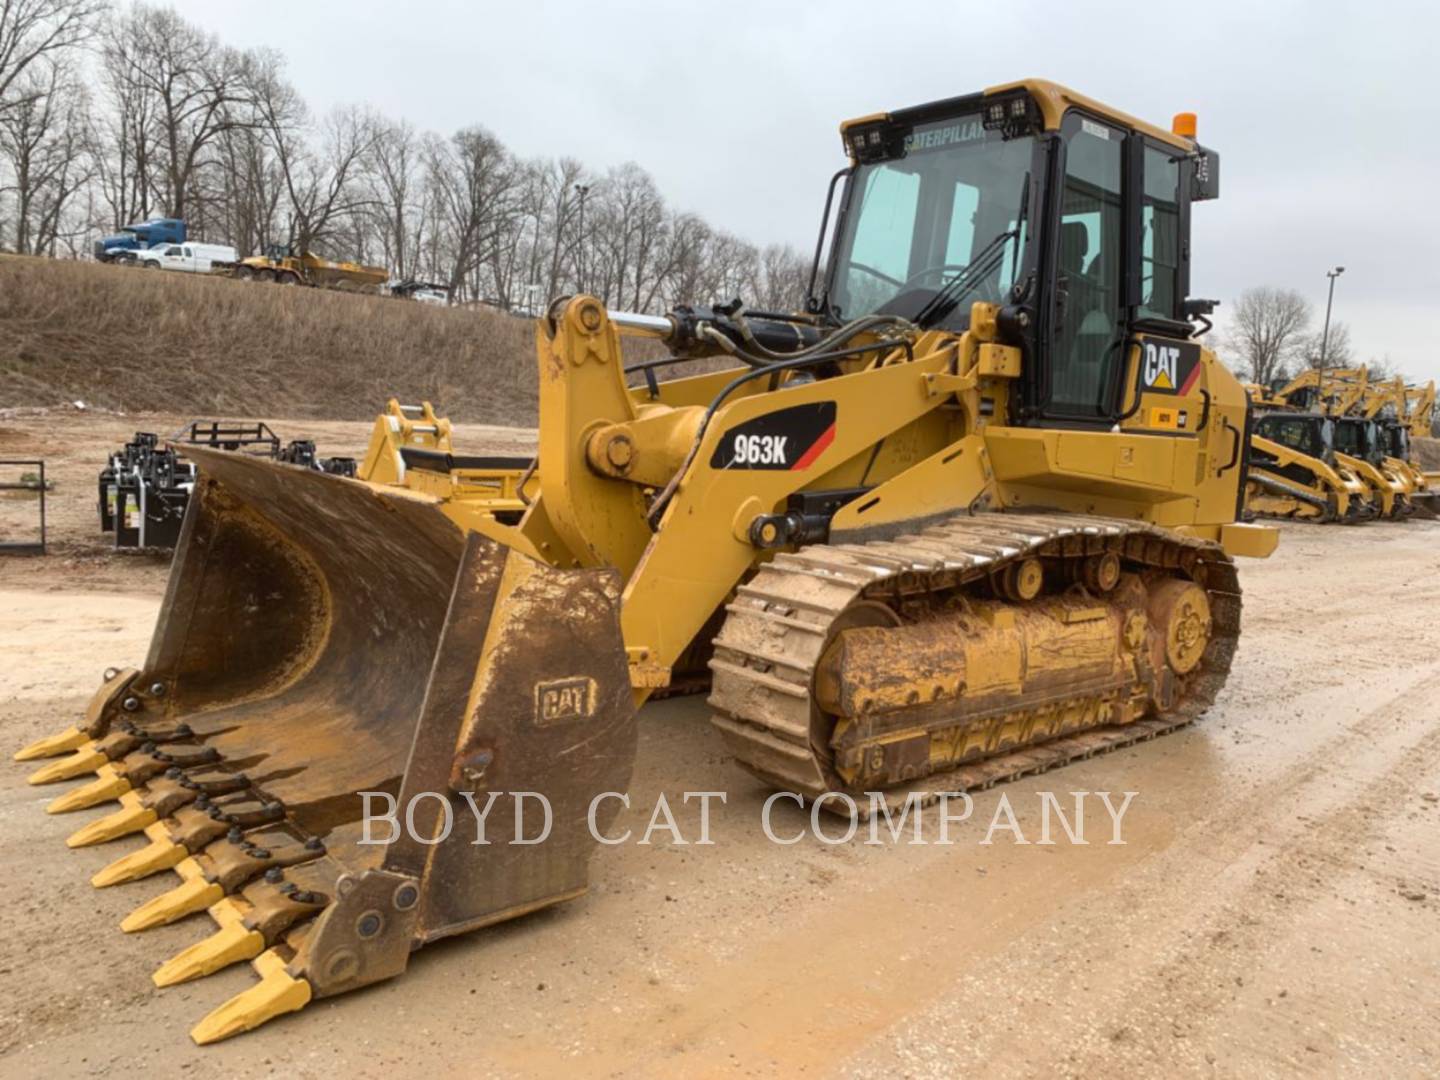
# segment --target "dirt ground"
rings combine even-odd
[[[156,964],[213,929],[204,915],[134,937],[118,931],[120,917],[162,888],[154,880],[95,892],[86,878],[138,839],[71,852],[63,838],[99,811],[49,818],[42,808],[55,791],[25,785],[26,765],[0,767],[0,1065],[2,1076],[151,1075],[705,1075],[990,1076],[1436,1075],[1440,1053],[1440,522],[1354,527],[1287,527],[1275,558],[1243,563],[1244,635],[1230,682],[1206,717],[1190,730],[981,794],[952,846],[801,842],[775,846],[759,827],[766,791],[731,765],[698,697],[645,707],[631,805],[612,830],[643,832],[658,794],[667,793],[687,845],[666,836],[600,850],[592,864],[593,890],[578,902],[417,952],[404,978],[324,1002],[237,1039],[201,1050],[185,1034],[198,1017],[255,980],[247,966],[160,992],[148,979]],[[139,427],[167,431],[168,418],[52,417],[0,418],[0,457],[40,452],[51,461],[54,553],[44,560],[0,559],[0,743],[13,748],[74,721],[105,665],[141,659],[164,585],[162,559],[108,552],[94,535],[93,479],[105,450]],[[1109,820],[1087,821],[1088,846],[1039,845],[1041,791],[1137,792],[1124,820],[1123,845],[1109,845]],[[359,450],[366,425],[274,422],[283,437],[313,435],[327,454]],[[698,807],[680,804],[682,791],[727,791],[710,816],[713,846],[698,846]],[[461,448],[524,448],[527,432],[461,430]],[[980,844],[1003,795],[1029,845],[1004,830]],[[773,817],[777,834],[795,835],[807,820],[785,805]]]

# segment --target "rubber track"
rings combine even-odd
[[[711,719],[740,764],[777,788],[812,797],[840,787],[811,743],[811,679],[837,617],[853,604],[869,597],[891,601],[908,596],[963,589],[1013,561],[1037,555],[1078,557],[1113,550],[1129,563],[1190,573],[1206,588],[1212,611],[1212,637],[1199,667],[1184,679],[1182,696],[1167,714],[1127,724],[1105,726],[1016,749],[888,790],[887,800],[900,804],[916,792],[927,802],[942,794],[979,789],[1149,739],[1192,722],[1210,705],[1227,677],[1237,642],[1240,620],[1240,590],[1234,565],[1218,544],[1187,537],[1148,523],[1068,514],[961,514],[909,536],[863,544],[817,545],[778,555],[739,589],[714,646]]]

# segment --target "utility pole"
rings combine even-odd
[[[584,184],[577,184],[573,186],[579,198],[579,244],[578,259],[579,263],[577,291],[581,293],[585,292],[585,252],[586,238],[584,216],[586,199],[591,189],[590,185]]]
[[[1319,364],[1320,370],[1325,368],[1328,345],[1328,336],[1335,285],[1335,281],[1346,269],[1342,266],[1338,266],[1326,273],[1329,280],[1329,288],[1324,326],[1322,334],[1322,346]]]

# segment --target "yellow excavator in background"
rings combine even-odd
[[[1363,388],[1360,400],[1350,406],[1350,414],[1376,424],[1379,441],[1383,454],[1381,466],[1387,476],[1398,482],[1414,512],[1419,516],[1431,519],[1440,517],[1440,477],[1426,473],[1416,458],[1408,412],[1408,391],[1402,376],[1383,382],[1370,382],[1364,368],[1356,380]]]
[[[1434,437],[1434,412],[1436,400],[1436,391],[1435,384],[1432,379],[1423,386],[1406,386],[1405,391],[1405,401],[1403,416],[1413,439],[1429,439]]]
[[[1151,738],[1196,719],[1224,685],[1239,638],[1240,590],[1233,555],[1268,556],[1276,530],[1235,522],[1244,495],[1250,410],[1245,390],[1201,339],[1213,303],[1189,298],[1191,206],[1218,194],[1219,158],[1197,142],[1191,114],[1162,129],[1047,81],[1029,80],[842,124],[847,163],[831,180],[808,302],[800,313],[749,312],[738,302],[653,315],[613,312],[594,296],[559,297],[536,325],[540,451],[532,464],[457,458],[446,422],[426,406],[386,408],[358,480],[192,449],[200,470],[152,646],[141,667],[110,671],[77,725],[17,755],[50,758],[32,781],[84,780],[49,804],[53,813],[105,807],[69,839],[73,847],[144,836],[91,879],[106,887],[170,870],[173,887],[144,901],[121,925],[133,932],[208,911],[218,930],[161,966],[154,981],[169,986],[250,959],[261,982],[213,1011],[191,1033],[199,1043],[227,1037],[322,998],[400,974],[414,948],[579,896],[635,761],[637,706],[672,683],[689,656],[708,656],[712,722],[737,762],[766,783],[823,804],[900,808]],[[524,823],[511,792],[538,792],[548,808],[544,843],[509,843]],[[405,826],[366,844],[367,803],[388,799]],[[699,356],[727,360],[726,369],[662,382],[665,365]],[[626,365],[625,337],[664,341],[671,356]],[[487,845],[458,827],[485,808]]]

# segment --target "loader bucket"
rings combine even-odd
[[[1416,517],[1433,520],[1440,518],[1440,492],[1424,490],[1412,493],[1410,497]]]
[[[216,1009],[191,1032],[201,1044],[237,1034],[309,1001],[394,976],[418,946],[578,896],[586,887],[592,837],[589,814],[595,795],[626,788],[634,756],[634,710],[618,617],[619,580],[614,571],[554,569],[455,526],[432,498],[239,455],[187,448],[201,468],[148,658],[140,670],[111,671],[77,727],[16,756],[52,756],[31,781],[81,780],[50,804],[51,813],[96,806],[103,812],[70,837],[73,848],[130,837],[130,848],[91,879],[100,888],[171,870],[121,925],[134,932],[207,910],[219,928],[157,969],[157,986],[186,981],[250,959],[261,983]],[[618,801],[606,798],[594,818],[601,831]]]

